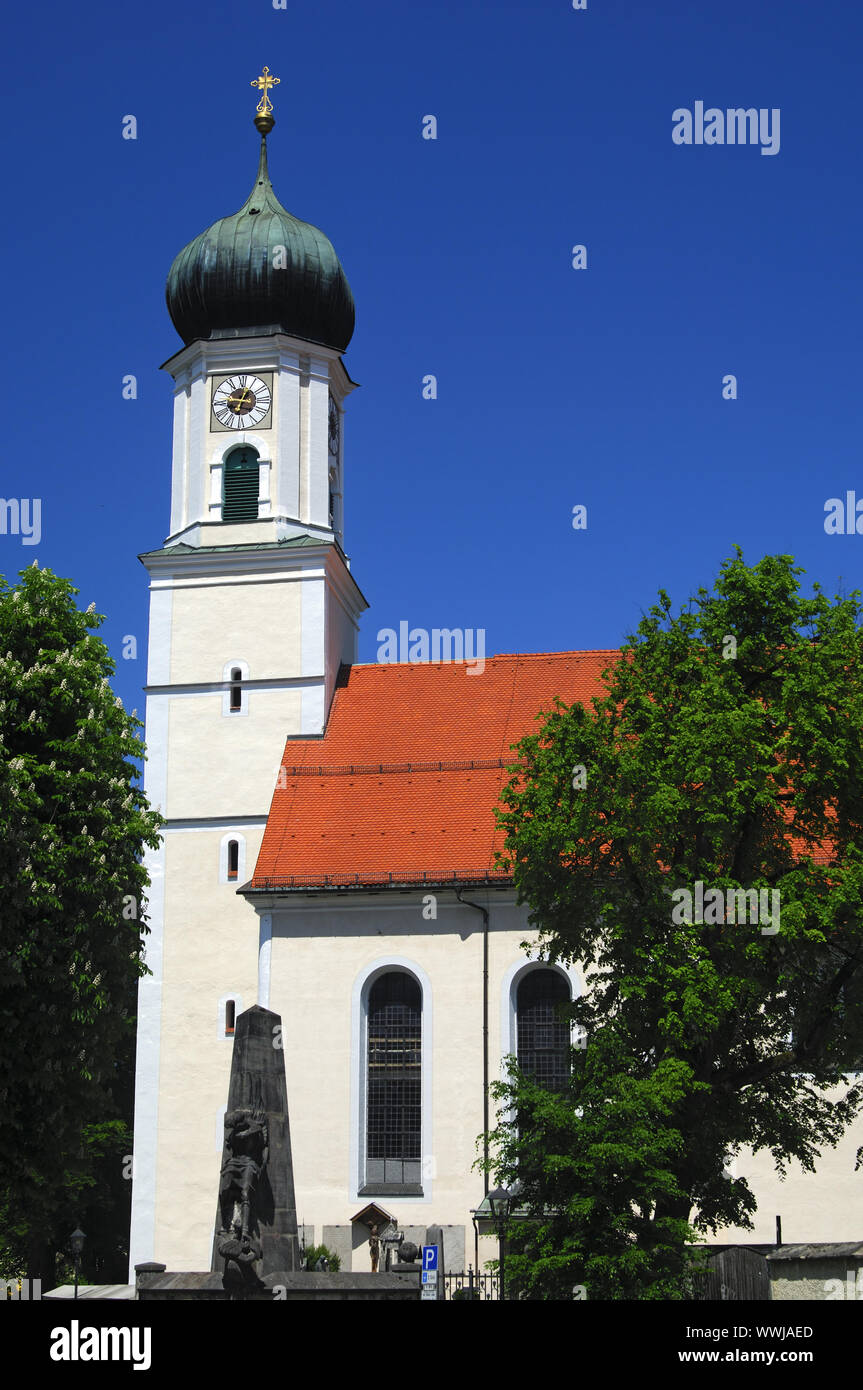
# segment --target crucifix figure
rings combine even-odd
[[[273,109],[268,93],[269,88],[279,84],[280,79],[271,75],[269,68],[265,65],[261,76],[253,80],[250,85],[257,88],[261,91],[261,97],[256,109],[257,113],[264,116],[269,115]]]

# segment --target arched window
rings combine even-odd
[[[527,972],[518,983],[516,1014],[517,1058],[519,1068],[533,1077],[540,1086],[549,1091],[561,1090],[566,1085],[570,1072],[570,1023],[563,1013],[562,1006],[570,1002],[570,988],[567,979],[555,969],[535,969]]]
[[[238,876],[239,858],[239,842],[236,840],[229,840],[227,848],[227,877],[229,881],[236,880]]]
[[[234,999],[228,999],[225,1003],[225,1035],[229,1036],[233,1035],[235,1030],[236,1002]]]
[[[234,656],[223,664],[222,673],[222,713],[224,717],[248,716],[249,712],[250,671],[248,663],[241,658]]]
[[[260,472],[257,452],[249,446],[242,446],[231,451],[225,459],[223,476],[222,522],[243,522],[258,519],[259,484]]]
[[[407,1187],[421,1192],[421,1047],[422,1001],[420,984],[405,971],[388,971],[374,981],[369,992],[367,1022],[367,1059],[366,1190],[373,1188],[379,1193],[404,1191]]]
[[[244,877],[246,866],[246,844],[245,837],[239,832],[235,830],[228,832],[222,836],[219,846],[218,879],[219,883],[235,883]]]

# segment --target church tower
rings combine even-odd
[[[340,358],[353,333],[355,305],[334,247],[319,229],[292,216],[277,199],[268,173],[267,138],[274,124],[268,89],[278,82],[264,67],[255,124],[260,134],[260,162],[252,191],[239,211],[214,223],[179,252],[167,277],[167,307],[184,346],[164,364],[175,383],[170,531],[163,546],[140,557],[149,573],[151,594],[146,707],[146,793],[167,820],[160,849],[150,856],[148,975],[140,985],[130,1264],[156,1258],[168,1263],[191,1243],[208,1250],[235,1015],[256,1002],[258,930],[255,912],[235,893],[254,868],[287,735],[308,738],[323,734],[340,665],[355,662],[359,616],[366,606],[343,550],[343,410],[353,384]]]

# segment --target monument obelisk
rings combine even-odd
[[[281,1020],[279,1015],[256,1005],[239,1015],[236,1021],[211,1269],[224,1275],[225,1287],[261,1286],[271,1276],[300,1270],[300,1260]]]

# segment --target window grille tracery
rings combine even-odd
[[[530,970],[519,982],[517,996],[517,1057],[519,1068],[530,1075],[546,1090],[557,1091],[564,1088],[570,1076],[570,1025],[560,1008],[571,1000],[568,981],[557,971],[550,969]]]
[[[422,1002],[420,986],[412,976],[400,971],[390,971],[378,978],[371,987],[368,1004],[367,1085],[367,1150],[366,1183],[415,1185],[421,1181],[421,1025]]]

